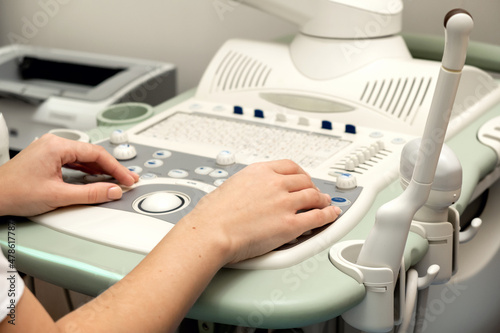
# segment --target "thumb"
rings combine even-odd
[[[93,204],[107,202],[120,199],[123,193],[122,189],[117,184],[101,183],[92,183],[94,184],[79,185],[65,184],[67,186],[62,193],[66,194],[60,199],[64,202],[56,203],[59,206],[64,206],[76,204]]]

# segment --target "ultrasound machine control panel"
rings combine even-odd
[[[234,265],[238,268],[255,269],[269,269],[291,266],[325,249],[349,232],[366,212],[377,193],[395,179],[400,150],[411,137],[400,133],[384,131],[301,116],[289,115],[271,110],[252,109],[235,105],[227,105],[200,101],[192,98],[134,127],[126,132],[118,130],[112,133],[110,138],[99,143],[126,166],[140,175],[139,183],[125,189],[122,200],[94,206],[78,206],[63,208],[31,219],[57,230],[108,245],[141,253],[148,253],[175,224],[194,207],[202,196],[214,190],[229,177],[251,163],[286,158],[297,162],[311,175],[318,188],[331,196],[333,204],[342,208],[342,214],[335,223],[307,232],[291,242],[265,255]],[[64,175],[66,182],[85,183],[107,180],[107,176],[86,174],[66,170]],[[355,204],[357,209],[350,209]]]

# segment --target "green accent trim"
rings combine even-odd
[[[402,34],[403,37],[413,57],[423,59],[440,61],[442,58],[444,47],[444,37],[438,36],[414,34]],[[466,64],[480,68],[486,71],[500,72],[500,45],[493,45],[474,41],[470,41],[467,54]]]

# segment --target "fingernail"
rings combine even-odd
[[[122,196],[122,190],[120,187],[114,186],[116,187],[111,187],[108,191],[108,199],[111,200],[116,200],[121,198]]]
[[[343,212],[342,211],[339,207],[335,206],[334,209],[337,215],[339,215]]]

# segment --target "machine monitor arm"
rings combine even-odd
[[[323,38],[346,39],[375,38],[393,35],[401,32],[402,22],[402,10],[403,6],[401,0],[265,0],[237,0],[237,1],[256,8],[299,25],[301,33],[311,36]]]

